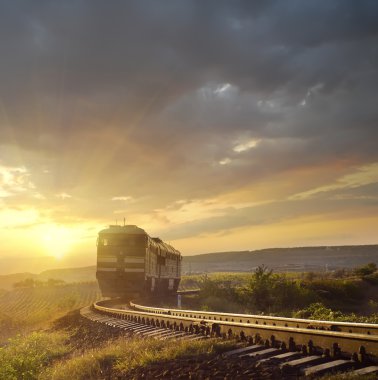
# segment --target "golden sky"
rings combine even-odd
[[[170,242],[185,255],[219,251],[316,245],[376,244],[378,227],[378,109],[376,105],[378,76],[378,29],[375,18],[378,8],[374,2],[341,2],[330,8],[327,1],[305,3],[292,0],[258,2],[188,1],[160,3],[145,0],[109,4],[101,1],[75,1],[53,2],[47,0],[30,3],[2,2],[0,6],[0,215],[0,263],[31,257],[54,256],[58,265],[92,265],[95,261],[95,244],[97,232],[109,224],[128,222],[144,228],[149,234]]]

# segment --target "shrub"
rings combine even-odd
[[[347,310],[353,309],[357,305],[362,304],[364,297],[364,292],[363,283],[352,280],[318,279],[308,283],[304,283],[304,286],[318,295],[318,301],[323,303],[327,306]]]
[[[377,271],[377,265],[374,263],[369,263],[365,265],[357,268],[355,270],[355,274],[360,277],[362,277],[370,275]]]
[[[353,313],[346,314],[341,312],[327,307],[323,304],[318,302],[311,305],[304,309],[294,312],[293,315],[294,318],[299,318],[321,320],[335,321],[346,322],[369,323],[378,323],[378,314],[373,314],[370,316],[359,316]]]

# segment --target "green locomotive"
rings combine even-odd
[[[152,238],[142,229],[134,225],[113,225],[99,232],[97,243],[97,268],[96,275],[103,297],[123,297],[131,294],[148,292],[162,294],[176,292],[180,283],[182,258],[181,253],[158,238]]]

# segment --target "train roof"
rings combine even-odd
[[[166,243],[159,238],[157,237],[151,237],[152,241],[158,245],[159,245],[165,248],[166,251],[172,253],[172,254],[180,256],[182,254],[172,246],[170,244]]]
[[[140,228],[135,225],[110,225],[109,227],[100,231],[98,235],[107,234],[105,235],[112,234],[116,235],[119,234],[142,235],[150,236],[141,228]],[[165,250],[173,254],[181,256],[180,252],[170,245],[164,242],[158,237],[149,237],[155,244],[163,246]]]
[[[140,228],[135,225],[127,225],[123,226],[119,225],[110,225],[109,228],[104,229],[99,232],[99,234],[135,234],[146,235],[146,231]]]

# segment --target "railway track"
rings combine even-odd
[[[268,326],[275,326],[301,328],[318,330],[335,331],[349,333],[354,333],[368,335],[374,335],[378,336],[378,324],[377,324],[342,322],[304,319],[277,317],[272,316],[256,315],[240,314],[220,313],[201,311],[187,310],[167,308],[160,308],[140,305],[132,302],[130,302],[130,307],[135,310],[145,311],[157,314],[167,314],[180,317],[183,316],[203,319],[215,321],[227,321]]]
[[[378,373],[378,326],[371,324],[360,324],[285,318],[238,314],[219,313],[151,307],[130,302],[129,308],[111,306],[105,301],[95,303],[91,308],[82,309],[82,315],[93,320],[130,331],[134,334],[159,339],[205,339],[209,337],[216,337],[239,340],[242,347],[224,354],[225,360],[236,356],[243,360],[273,362],[284,371],[295,372],[305,375],[317,375],[330,371],[338,371],[353,370],[356,374],[369,373]]]

